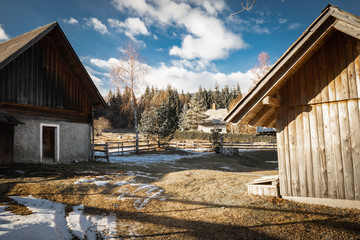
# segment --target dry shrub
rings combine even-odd
[[[111,124],[109,120],[103,117],[99,117],[99,118],[94,120],[94,126],[96,134],[97,135],[101,135],[103,130],[108,130],[112,128]]]

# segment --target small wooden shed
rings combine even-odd
[[[86,160],[90,158],[91,150],[92,113],[94,108],[105,108],[106,104],[92,80],[65,36],[58,23],[54,22],[26,33],[4,42],[0,43],[0,111],[6,112],[6,117],[3,113],[4,118],[9,120],[9,114],[14,117],[12,121],[2,121],[0,116],[1,149],[0,164],[11,163],[11,159],[17,162],[65,163],[77,160]],[[16,125],[15,119],[24,124]],[[14,153],[10,157],[10,152]]]
[[[268,127],[275,127],[277,131],[277,139],[280,182],[280,192],[282,196],[311,198],[360,200],[360,60],[360,18],[349,13],[343,11],[332,5],[328,5],[321,14],[272,67],[271,69],[245,97],[230,111],[224,120],[237,124],[247,124]]]

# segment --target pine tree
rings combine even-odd
[[[215,103],[217,108],[221,108],[222,106],[221,102],[221,98],[219,88],[219,86],[217,82],[215,82],[215,86],[213,94],[213,103]]]
[[[181,128],[184,130],[197,130],[198,126],[204,123],[205,123],[205,119],[209,116],[203,113],[206,109],[205,103],[200,99],[199,94],[195,94],[191,99],[189,103],[189,108],[184,114],[182,117]]]

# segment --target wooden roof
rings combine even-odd
[[[59,47],[62,48],[63,52],[71,63],[75,71],[81,76],[82,82],[86,88],[91,98],[93,106],[96,108],[103,107],[101,108],[106,108],[107,106],[105,102],[91,78],[72,47],[57,22],[54,22],[49,24],[13,38],[7,41],[0,43],[0,70],[28,49],[45,36],[51,33],[55,34],[57,39],[53,39]]]
[[[10,114],[9,114],[6,112],[0,111],[0,124],[16,125],[20,124],[24,124],[24,123],[16,118]]]
[[[250,90],[244,98],[239,101],[236,105],[227,115],[223,120],[236,124],[247,124],[268,127],[275,127],[276,117],[276,108],[281,104],[281,100],[277,95],[278,90],[284,85],[291,75],[295,73],[299,68],[303,64],[311,57],[314,52],[320,48],[323,44],[334,32],[339,31],[358,39],[360,39],[360,17],[351,14],[343,11],[332,5],[328,5],[322,12],[320,16],[313,22],[297,40],[272,67],[266,75],[258,82],[254,88]]]

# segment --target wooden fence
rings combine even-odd
[[[125,142],[107,142],[103,144],[95,144],[94,146],[95,158],[106,158],[108,162],[109,160],[109,156],[121,156],[127,153],[136,151],[136,141],[127,141]],[[149,141],[150,140],[139,140],[138,151],[141,152],[154,150],[157,147],[157,143]]]
[[[244,150],[276,150],[277,146],[276,142],[223,142],[222,145],[223,148],[228,148]],[[212,149],[213,145],[208,141],[181,141],[173,140],[168,143],[168,147],[172,147],[178,149],[192,149],[208,151]]]
[[[127,153],[136,151],[135,141],[128,141],[124,142],[109,142],[102,144],[95,144],[94,146],[95,158],[106,158],[107,161],[109,161],[109,156],[121,156]],[[245,150],[276,150],[276,142],[223,142],[223,148],[224,152],[229,152],[225,150],[231,149],[231,152],[234,152],[234,149]],[[193,150],[202,151],[211,151],[213,146],[211,142],[207,141],[182,141],[172,140],[172,141],[165,143],[160,144],[164,147],[171,147],[177,149]],[[154,142],[147,140],[139,140],[139,146],[138,148],[139,152],[150,151],[155,150],[158,145]]]

